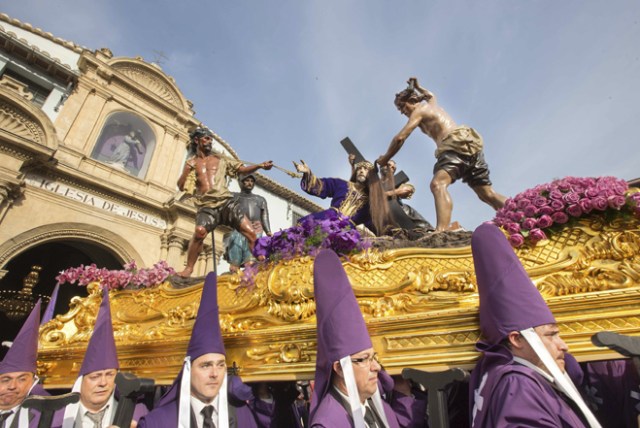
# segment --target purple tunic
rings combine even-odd
[[[305,173],[301,181],[301,186],[302,190],[311,195],[324,199],[330,197],[331,199],[331,209],[311,214],[307,217],[312,217],[316,219],[325,219],[337,217],[337,212],[349,217],[355,225],[364,224],[373,231],[369,207],[368,198],[365,194],[358,190],[355,184],[342,179],[334,178],[317,178],[311,173]]]
[[[426,428],[428,425],[426,421],[427,399],[426,395],[419,393],[415,396],[408,396],[394,389],[395,385],[395,380],[386,371],[382,370],[378,376],[378,387],[385,401],[389,403],[396,416],[396,417],[401,428]]]
[[[484,351],[484,356],[473,371],[470,386],[472,417],[472,427],[476,428],[483,427],[490,428],[513,427],[553,427],[582,428],[586,426],[581,418],[553,386],[541,375],[531,368],[515,363],[510,353],[504,346],[496,345]]]
[[[612,428],[637,426],[640,409],[640,381],[637,369],[631,360],[627,359],[584,363],[585,381],[582,386],[587,395],[597,418],[604,427]]]
[[[257,399],[253,409],[246,404],[244,404],[239,407],[234,406],[235,410],[228,413],[235,413],[235,418],[230,415],[229,422],[229,428],[269,428],[271,423],[271,418],[274,406]],[[178,401],[174,401],[155,408],[145,416],[138,421],[138,428],[174,428],[178,426]],[[195,426],[193,420],[191,426]]]
[[[134,409],[133,420],[138,421],[142,417],[149,413],[148,408],[142,403],[137,403]],[[61,428],[63,424],[64,418],[64,412],[65,408],[55,412],[52,422],[51,428]],[[116,412],[112,412],[112,418],[114,418]]]
[[[353,419],[340,402],[334,398],[333,394],[326,394],[318,406],[314,414],[313,419],[310,423],[310,428],[343,428],[354,427]],[[390,428],[401,428],[394,412],[386,402],[383,402],[384,409]]]

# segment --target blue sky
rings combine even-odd
[[[371,160],[384,153],[392,137],[407,121],[393,106],[393,95],[405,87],[406,78],[417,75],[422,85],[433,91],[456,122],[476,128],[485,138],[485,151],[495,189],[508,196],[559,177],[613,175],[625,179],[640,178],[640,139],[634,129],[640,115],[640,3],[636,0],[530,0],[356,1],[311,0],[257,1],[75,0],[19,0],[1,6],[4,13],[93,50],[108,46],[116,56],[140,56],[149,62],[160,59],[163,70],[174,78],[186,97],[193,102],[197,117],[232,145],[243,160],[258,161],[269,159],[289,169],[293,160],[304,159],[318,176],[347,177],[349,169],[339,141],[348,135]],[[416,130],[396,157],[399,168],[407,173],[418,190],[410,203],[435,224],[433,203],[429,188],[435,144]],[[453,217],[469,230],[493,216],[493,210],[481,203],[467,186],[460,182],[450,187],[454,203]],[[267,175],[296,191],[299,183],[275,169]]]

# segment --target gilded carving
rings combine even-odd
[[[374,344],[390,373],[399,373],[403,366],[430,369],[452,366],[471,367],[478,356],[473,346],[480,336],[477,320],[478,295],[470,247],[453,249],[410,248],[383,252],[370,251],[350,257],[344,264]],[[518,249],[517,253],[534,282],[546,298],[574,355],[579,358],[608,355],[591,344],[589,335],[604,329],[640,335],[640,318],[636,309],[640,291],[640,222],[634,219],[597,220],[580,221],[535,246]],[[218,296],[221,325],[229,360],[239,364],[244,380],[295,379],[313,376],[315,356],[315,302],[313,296],[313,258],[303,257],[281,262],[259,271],[251,288],[237,275],[223,275],[218,278]],[[176,289],[167,283],[153,289],[112,292],[111,305],[118,350],[127,356],[121,363],[123,370],[154,372],[160,383],[169,383],[172,378],[166,374],[177,372],[193,326],[202,284]],[[79,351],[65,357],[59,350],[66,347],[78,350],[88,338],[100,297],[92,293],[88,298],[74,300],[71,310],[43,327],[40,338],[43,363],[52,365],[47,371],[59,384],[72,383],[74,379],[63,372],[82,357]],[[167,348],[172,350],[163,367],[154,359],[164,359]]]
[[[250,360],[263,364],[286,363],[295,363],[315,361],[315,342],[304,342],[306,343],[288,344],[271,344],[252,348],[247,351],[247,356]]]

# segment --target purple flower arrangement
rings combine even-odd
[[[362,239],[359,232],[350,221],[348,217],[339,215],[335,218],[323,219],[316,219],[310,216],[305,217],[296,226],[274,233],[271,237],[263,236],[257,240],[253,253],[260,261],[245,267],[241,281],[243,287],[251,289],[254,285],[254,279],[261,267],[270,262],[276,263],[281,260],[287,260],[303,256],[316,256],[321,249],[333,249],[338,255],[345,256],[369,248],[370,243]]]
[[[56,278],[58,284],[70,283],[85,286],[93,282],[99,282],[102,287],[106,287],[110,290],[128,288],[137,289],[155,286],[161,284],[171,275],[175,274],[175,270],[169,266],[166,261],[161,261],[154,264],[152,268],[144,269],[139,269],[133,260],[123,266],[124,270],[109,270],[105,268],[99,268],[94,264],[87,266],[82,265],[78,267],[67,269],[61,272]]]
[[[275,262],[284,259],[289,259],[305,255],[314,256],[322,249],[328,248],[333,250],[339,255],[345,255],[365,249],[369,246],[361,238],[360,234],[347,217],[341,215],[336,218],[319,220],[309,216],[302,219],[298,225],[275,233],[271,237],[263,236],[257,240],[253,253],[257,258]]]
[[[520,247],[526,242],[533,245],[547,238],[547,234],[556,226],[562,225],[590,213],[603,213],[620,211],[626,208],[640,218],[640,191],[631,192],[625,181],[614,177],[583,178],[579,177],[565,177],[527,190],[506,201],[504,207],[498,210],[493,222],[504,229],[509,235],[510,244],[515,247]]]

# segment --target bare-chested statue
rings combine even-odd
[[[196,203],[198,209],[196,217],[196,226],[194,234],[189,243],[186,268],[177,275],[188,278],[192,273],[194,266],[203,247],[205,237],[219,225],[227,225],[239,231],[248,241],[251,250],[256,240],[256,235],[250,222],[244,214],[238,201],[228,189],[227,177],[236,177],[240,174],[249,174],[261,169],[270,170],[274,164],[271,160],[255,165],[245,165],[240,161],[212,152],[213,134],[208,128],[197,128],[190,134],[191,142],[191,148],[196,154],[187,160],[177,184],[180,190],[184,190],[188,179],[191,173],[195,171]]]
[[[412,77],[408,80],[409,87],[396,95],[395,104],[399,111],[409,118],[408,122],[392,140],[386,153],[377,159],[377,163],[384,167],[401,148],[407,138],[417,128],[434,140],[437,147],[435,154],[437,160],[430,185],[435,201],[437,225],[436,231],[448,230],[450,225],[453,203],[447,187],[460,178],[472,188],[481,200],[497,210],[503,206],[506,198],[492,189],[488,166],[484,159],[482,138],[476,130],[464,125],[458,126],[444,109],[438,105],[434,94],[420,86],[416,78]]]

